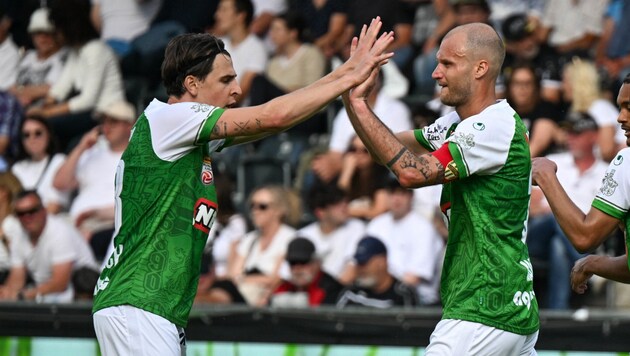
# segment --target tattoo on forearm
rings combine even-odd
[[[235,122],[236,127],[235,129],[236,133],[242,133],[249,129],[249,119],[248,121],[242,122]]]
[[[391,170],[392,167],[400,158],[407,150],[404,146],[390,161],[386,163],[386,167]]]
[[[419,168],[418,166],[418,171],[423,175],[426,180],[429,180],[431,176],[431,171],[429,162],[425,157],[421,156],[416,158],[420,164]]]
[[[263,125],[262,124],[262,120],[261,120],[257,118],[256,120],[255,118],[256,125],[258,129],[262,129]]]
[[[436,182],[444,182],[445,180],[445,169],[441,162],[440,161],[436,161],[438,162],[435,164],[436,176]],[[430,154],[428,155],[432,156],[434,155]]]

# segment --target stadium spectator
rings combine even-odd
[[[254,34],[248,30],[253,18],[254,8],[251,0],[221,0],[218,8],[215,14],[216,26],[216,30],[221,34],[226,34],[222,39],[225,44],[226,49],[231,55],[238,82],[241,88],[242,93],[238,100],[247,102],[253,79],[258,74],[263,73],[267,64],[268,55],[263,42]]]
[[[502,76],[506,79],[511,77],[516,68],[524,63],[529,63],[535,70],[537,76],[540,81],[538,94],[545,100],[559,105],[562,98],[562,71],[565,61],[549,46],[545,43],[539,43],[536,37],[537,29],[540,24],[523,13],[518,13],[510,16],[504,20],[502,27],[502,32],[506,45],[506,57],[503,65]]]
[[[264,186],[256,188],[251,194],[249,200],[249,210],[255,230],[248,233],[238,245],[234,259],[230,261],[229,272],[248,304],[258,306],[266,304],[271,293],[277,286],[280,280],[280,269],[289,243],[295,236],[295,229],[290,225],[296,223],[291,219],[294,214],[299,214],[299,208],[294,206],[289,195],[291,194],[286,188],[279,186]]]
[[[274,307],[303,307],[325,305],[334,305],[339,294],[343,288],[341,284],[333,277],[321,269],[321,262],[316,251],[315,245],[309,239],[298,236],[289,242],[285,259],[290,267],[290,278],[282,282],[275,290],[270,300],[270,305]]]
[[[377,238],[383,242],[387,248],[388,264],[387,268],[392,275],[402,282],[417,289],[420,305],[432,305],[439,304],[439,289],[440,271],[443,260],[444,241],[433,226],[431,222],[413,211],[414,191],[401,187],[397,181],[392,179],[387,183],[387,189],[389,193],[388,211],[372,219],[367,225],[366,234]]]
[[[19,149],[18,145],[20,138],[20,127],[23,117],[23,111],[17,99],[12,95],[7,92],[0,92],[0,172],[4,172],[8,169],[10,164],[15,158]]]
[[[599,136],[597,144],[600,156],[604,161],[609,162],[615,155],[618,145],[622,143],[625,138],[621,129],[616,120],[619,112],[611,102],[602,97],[600,85],[600,78],[596,68],[593,62],[583,60],[575,57],[564,69],[562,86],[565,105],[569,106],[568,111],[586,113],[595,119],[599,128]]]
[[[298,230],[298,235],[306,238],[313,242],[316,248],[317,255],[321,262],[323,270],[345,285],[350,284],[354,279],[356,273],[353,258],[357,243],[364,234],[365,230],[365,223],[359,219],[350,217],[348,209],[348,199],[346,193],[338,187],[335,182],[315,185],[309,193],[307,201],[316,221]]]
[[[529,144],[531,157],[535,157],[547,154],[560,149],[557,136],[561,113],[557,106],[543,99],[540,94],[541,86],[541,82],[534,69],[530,64],[524,63],[514,65],[511,69],[511,74],[507,79],[506,99],[519,115],[529,132]]]
[[[144,34],[149,28],[152,21],[158,13],[162,0],[91,0],[91,20],[101,39],[109,45],[119,58],[121,58],[128,54],[132,49],[132,41],[140,35]]]
[[[9,172],[0,172],[0,284],[3,284],[9,273],[11,265],[10,260],[10,242],[9,237],[12,235],[10,231],[18,229],[19,223],[12,214],[13,212],[13,202],[18,193],[22,191],[22,188],[18,178]]]
[[[309,36],[315,45],[320,49],[328,60],[335,55],[342,46],[339,42],[344,32],[348,18],[346,4],[345,0],[289,0],[289,7],[291,11],[299,13],[306,19]]]
[[[524,238],[530,198],[531,161],[525,127],[514,110],[505,100],[497,100],[496,80],[500,73],[505,51],[503,41],[491,26],[480,22],[456,27],[445,36],[438,52],[438,65],[432,74],[440,86],[440,100],[456,110],[422,129],[394,134],[378,119],[365,101],[377,78],[374,71],[369,79],[342,97],[356,131],[377,161],[387,166],[395,175],[403,187],[412,188],[428,185],[443,184],[441,207],[445,217],[449,222],[449,234],[441,281],[441,298],[444,309],[442,319],[431,336],[426,354],[465,354],[474,347],[484,353],[511,354],[533,354],[539,328],[538,307],[533,289],[533,275]],[[496,304],[484,296],[493,295],[504,303]],[[503,271],[501,279],[494,273],[498,270]],[[493,335],[490,342],[487,335]]]
[[[73,147],[83,134],[93,128],[96,124],[92,116],[95,111],[102,110],[113,103],[124,99],[122,80],[117,59],[110,47],[98,39],[98,35],[90,20],[90,5],[88,1],[80,0],[61,0],[52,2],[50,10],[50,17],[54,25],[63,37],[64,42],[69,48],[69,55],[59,80],[51,87],[43,106],[30,108],[27,113],[33,116],[41,116],[49,120],[54,131],[59,138],[62,151],[67,151]]]
[[[131,104],[123,101],[114,103],[98,112],[102,124],[86,133],[78,144],[72,151],[57,172],[53,181],[53,186],[61,191],[68,192],[77,191],[77,195],[72,202],[69,212],[73,222],[90,242],[92,248],[97,259],[104,259],[107,248],[111,239],[114,225],[114,215],[115,195],[114,184],[116,170],[123,152],[127,147],[133,125],[136,119],[135,110]]]
[[[54,27],[48,17],[50,11],[46,8],[38,8],[31,16],[28,28],[28,32],[31,37],[35,49],[27,50],[20,61],[17,70],[17,78],[15,84],[9,90],[10,93],[16,96],[23,108],[27,108],[32,105],[38,105],[42,103],[42,99],[46,96],[50,88],[60,77],[67,54],[66,48],[62,48],[60,40],[57,35]]]
[[[14,43],[10,34],[10,29],[13,21],[7,12],[4,4],[0,4],[0,91],[5,91],[15,84],[17,76],[17,69],[20,57],[16,44]]]
[[[533,160],[532,182],[540,187],[544,193],[558,222],[575,248],[580,252],[588,252],[600,245],[609,237],[612,232],[620,226],[628,230],[628,202],[630,201],[626,187],[628,186],[627,167],[629,149],[624,147],[610,164],[602,180],[601,188],[597,194],[588,213],[584,214],[576,204],[572,202],[561,186],[555,174],[557,168],[554,163],[547,159],[539,158]],[[589,278],[596,275],[622,283],[630,283],[630,271],[628,267],[628,240],[626,239],[625,254],[618,256],[612,256],[590,255],[578,260],[571,271],[571,285],[573,290],[581,294],[587,290]],[[630,135],[630,74],[624,78],[623,84],[617,97],[617,104],[621,112],[617,119],[624,131],[627,139]]]
[[[540,296],[546,295],[546,299],[543,305],[550,309],[568,309],[570,305],[570,270],[573,265],[581,256],[571,244],[560,227],[547,202],[538,188],[534,187],[532,191],[532,199],[530,205],[530,218],[527,236],[527,243],[531,258],[544,262],[548,265],[546,293],[536,293]],[[547,156],[558,168],[557,176],[563,188],[584,214],[588,211],[591,203],[601,185],[601,178],[607,169],[607,164],[594,154],[598,133],[598,128],[594,119],[587,114],[571,113],[567,119],[562,125],[567,132],[567,139],[568,151]],[[537,271],[537,265],[533,264],[535,275]]]
[[[600,41],[598,42],[595,56],[596,64],[605,71],[607,78],[616,88],[630,71],[630,22],[625,19],[630,18],[630,3],[624,0],[612,0],[609,4],[604,19],[604,29]]]
[[[367,220],[371,219],[387,210],[387,204],[388,194],[385,188],[386,183],[390,176],[389,171],[384,167],[373,160],[365,145],[358,136],[354,136],[347,151],[343,157],[342,169],[337,180],[338,187],[342,189],[348,197],[349,201],[349,212],[350,216]]]
[[[397,279],[388,271],[388,252],[384,243],[377,238],[369,236],[362,237],[357,246],[354,256],[357,266],[357,277],[354,281],[354,285],[345,289],[339,294],[336,305],[341,308],[352,306],[370,307],[383,309],[394,307],[417,307],[419,302],[416,290]]]
[[[71,281],[73,271],[82,267],[96,268],[96,263],[89,247],[78,231],[74,228],[63,218],[51,215],[46,212],[38,195],[33,191],[24,191],[15,199],[14,212],[20,223],[21,229],[11,237],[11,269],[7,279],[0,289],[0,299],[9,300],[32,300],[53,303],[67,303],[73,300],[74,292]],[[33,277],[34,285],[27,285],[27,274]]]
[[[53,186],[54,177],[66,158],[65,154],[58,153],[56,138],[50,128],[48,121],[39,117],[28,117],[22,122],[19,154],[11,168],[12,173],[16,175],[25,189],[37,191],[46,210],[53,215],[68,208],[70,201],[70,193],[60,191]]]
[[[254,34],[261,38],[265,38],[265,37],[270,29],[273,19],[280,14],[287,11],[287,0],[252,0],[254,11],[253,17],[250,26],[250,31]]]

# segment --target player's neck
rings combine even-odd
[[[480,113],[490,106],[496,103],[497,98],[495,92],[493,85],[492,88],[488,88],[480,91],[472,95],[470,100],[464,104],[457,107],[455,109],[460,118],[463,120],[467,118]]]

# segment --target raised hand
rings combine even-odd
[[[532,181],[533,185],[538,185],[541,180],[544,179],[545,175],[550,174],[556,175],[555,174],[557,170],[557,165],[552,161],[546,158],[542,157],[537,157],[532,159]]]
[[[385,52],[386,48],[390,45],[394,38],[393,32],[382,33],[379,37],[378,34],[383,24],[378,16],[370,23],[369,27],[364,25],[358,38],[353,38],[351,45],[351,55],[344,65],[350,68],[350,75],[354,80],[357,85],[365,81],[370,77],[372,70],[386,63],[393,56],[393,52]]]

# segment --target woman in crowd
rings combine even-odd
[[[252,222],[255,229],[247,234],[238,245],[229,267],[230,275],[235,282],[243,296],[250,305],[265,305],[268,298],[280,281],[279,272],[289,243],[295,236],[296,217],[300,216],[301,210],[295,199],[296,195],[289,190],[281,186],[272,185],[260,187],[253,191],[249,199],[249,206]]]
[[[53,187],[52,183],[55,175],[60,166],[64,163],[66,156],[61,153],[57,153],[56,139],[47,121],[43,118],[30,116],[24,120],[21,127],[21,139],[19,143],[19,151],[17,159],[10,170],[18,178],[25,189],[37,191],[47,211],[54,214],[67,207],[69,203],[69,193],[62,192]]]
[[[14,199],[22,189],[22,187],[18,179],[11,172],[1,172],[0,175],[0,285],[2,285],[6,279],[11,268],[10,257],[10,241],[6,236],[12,234],[4,234],[10,230],[19,229],[19,223],[16,218],[12,216]]]

